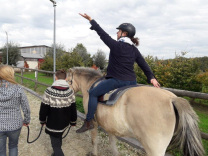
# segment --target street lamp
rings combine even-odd
[[[53,75],[53,79],[55,82],[55,78],[56,66],[56,1],[52,0],[49,0],[53,3],[54,11],[54,36],[53,41],[54,39],[53,47],[54,45],[53,49],[54,47],[53,52],[53,66],[54,64],[53,70],[54,74]]]
[[[7,66],[8,64],[8,34],[5,30],[5,32],[7,36]]]

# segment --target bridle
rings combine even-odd
[[[73,91],[75,91],[72,84],[73,84],[73,78],[74,74],[75,73],[71,72],[71,80],[67,80],[68,83],[70,83],[68,84],[72,86]]]
[[[73,72],[70,74],[72,75],[71,78],[72,76],[71,80],[67,80],[67,81],[71,86],[73,82]]]

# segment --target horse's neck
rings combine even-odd
[[[80,91],[82,92],[83,96],[88,96],[89,92],[88,94],[90,88],[94,83],[94,82],[98,80],[100,78],[96,78],[90,81],[85,81],[87,80],[80,82]]]

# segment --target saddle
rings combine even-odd
[[[129,89],[133,87],[137,87],[140,85],[128,85],[130,86],[126,86],[112,90],[105,94],[98,97],[98,102],[102,104],[109,105],[114,105],[115,103],[119,98],[120,97]],[[94,83],[90,88],[91,89],[95,87],[106,78],[104,77],[103,77],[99,79],[95,82]]]

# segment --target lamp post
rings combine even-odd
[[[54,74],[53,75],[53,79],[55,82],[55,78],[56,66],[56,1],[52,0],[49,0],[53,3],[54,11],[54,34],[53,41],[54,39],[53,46],[53,67],[54,65],[53,70]]]
[[[8,34],[5,30],[5,32],[7,36],[7,66],[8,64]]]

